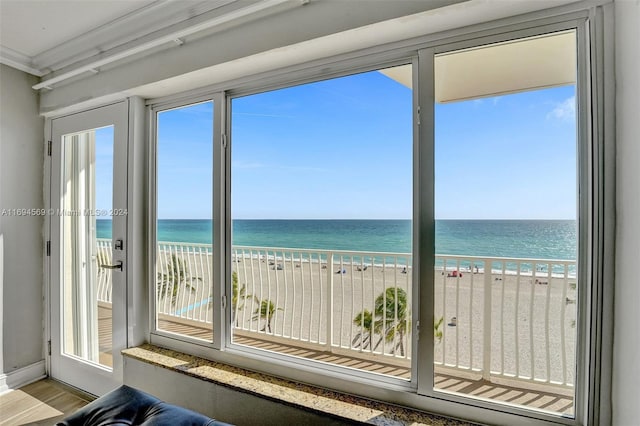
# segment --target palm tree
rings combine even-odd
[[[434,339],[436,339],[440,343],[443,337],[443,330],[441,329],[442,323],[443,325],[444,318],[441,316],[437,321],[434,317]]]
[[[246,286],[244,283],[240,289],[238,283],[238,275],[236,271],[232,271],[232,321],[237,325],[236,311],[244,308],[244,303],[239,304],[240,300],[249,298],[253,297],[257,303],[258,299],[254,296],[246,294]]]
[[[361,347],[365,349],[371,345],[374,333],[381,336],[378,340],[373,349],[377,349],[384,339],[387,342],[395,341],[397,336],[398,343],[393,348],[393,353],[398,349],[403,357],[404,355],[404,336],[410,332],[410,324],[408,320],[408,310],[407,295],[404,289],[396,287],[389,287],[375,299],[373,314],[366,309],[357,314],[354,318],[353,322],[360,330],[353,340],[352,344]]]
[[[374,323],[374,329],[377,333],[382,335],[387,342],[396,342],[396,333],[398,336],[398,342],[392,349],[394,353],[396,349],[400,349],[400,354],[404,357],[404,337],[409,331],[407,295],[404,289],[396,287],[389,287],[381,294],[376,299],[374,312],[377,319]],[[375,346],[377,347],[382,342],[382,337]]]
[[[175,254],[171,254],[171,259],[167,266],[167,273],[158,272],[157,277],[157,289],[159,298],[163,298],[169,294],[171,295],[171,299],[172,305],[175,305],[177,298],[179,287],[184,286],[189,290],[193,292],[196,288],[190,283],[196,281],[202,281],[202,279],[198,277],[191,277],[184,260]]]
[[[365,309],[365,310],[357,314],[353,321],[353,322],[360,330],[353,339],[352,344],[356,347],[360,346],[363,350],[370,346],[373,332],[373,315],[369,310]]]
[[[260,331],[265,331],[265,327],[271,334],[271,323],[274,316],[277,310],[284,310],[281,308],[276,308],[273,302],[269,299],[263,299],[260,303],[259,307],[256,308],[252,317],[252,320],[257,320],[264,319],[265,323]]]

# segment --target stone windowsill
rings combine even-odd
[[[122,352],[124,356],[220,385],[242,392],[265,398],[301,409],[350,421],[379,425],[410,426],[426,425],[443,426],[453,426],[470,425],[467,423],[410,409],[298,383],[239,368],[151,345],[147,344],[134,348],[126,349]]]

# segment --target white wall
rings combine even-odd
[[[614,425],[640,425],[640,274],[637,270],[640,265],[640,79],[640,0],[615,0],[616,93],[617,185],[617,207],[615,302],[612,409]]]
[[[42,241],[43,216],[19,217],[0,214],[0,318],[2,349],[0,360],[0,374],[8,374],[43,360],[43,272]],[[44,208],[42,187],[44,154],[43,135],[44,120],[38,116],[39,96],[30,87],[38,82],[37,78],[4,65],[0,65],[0,209]]]

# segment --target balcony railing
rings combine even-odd
[[[232,293],[227,300],[231,303],[234,333],[253,335],[268,340],[409,367],[411,355],[411,331],[415,324],[412,309],[412,258],[410,254],[265,248],[233,246],[232,251]],[[573,387],[575,358],[576,278],[575,261],[436,255],[434,306],[435,364],[442,369],[472,372],[486,379],[498,377]],[[220,304],[212,304],[212,253],[208,245],[159,242],[157,253],[157,291],[156,312],[160,315],[211,327],[213,308]],[[110,302],[110,271],[99,268],[98,293],[100,301]],[[110,263],[110,241],[98,241],[99,264]]]
[[[436,256],[436,265],[442,265],[436,271],[434,311],[436,320],[443,317],[441,341],[435,345],[435,363],[441,367],[480,372],[485,380],[494,377],[510,378],[572,387],[574,378],[576,325],[576,261],[503,258],[484,258],[464,256]]]
[[[345,350],[403,359],[410,359],[411,290],[411,257],[405,254],[242,247],[232,247],[233,270],[237,273],[238,295],[245,294],[235,305],[235,326],[240,329],[320,346],[331,352]],[[261,314],[265,305],[269,310],[272,303],[275,310],[270,323],[267,316]]]

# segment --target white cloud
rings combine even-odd
[[[575,96],[573,96],[556,105],[554,109],[547,114],[547,119],[556,119],[566,121],[573,121],[575,118]]]

